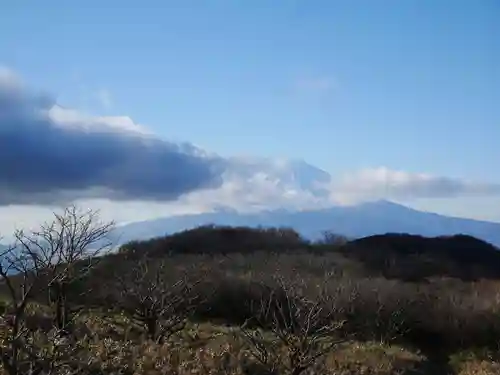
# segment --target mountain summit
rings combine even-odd
[[[249,179],[258,178],[273,182],[283,188],[291,189],[299,191],[307,191],[318,195],[327,193],[322,186],[327,184],[331,181],[332,177],[329,173],[302,160],[298,159],[288,159],[280,158],[276,159],[266,158],[253,158],[235,157],[229,159],[228,166],[226,173],[226,178]]]

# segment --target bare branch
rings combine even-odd
[[[74,206],[70,206],[64,210],[62,214],[54,213],[54,221],[42,224],[40,229],[27,234],[23,231],[16,231],[15,236],[19,253],[18,258],[22,267],[31,269],[43,283],[46,287],[48,304],[54,309],[58,328],[62,330],[67,330],[75,315],[68,306],[68,290],[74,282],[83,278],[97,263],[99,255],[112,245],[107,236],[114,226],[114,222],[104,223],[99,220],[97,211],[83,211]]]
[[[101,223],[95,211],[82,212],[73,206],[68,208],[61,214],[54,213],[54,221],[42,225],[39,230],[27,234],[23,231],[16,231],[15,236],[15,244],[0,253],[0,279],[9,295],[11,302],[2,318],[2,325],[6,328],[7,336],[0,346],[0,357],[3,367],[9,375],[34,374],[54,374],[56,366],[64,366],[71,356],[61,357],[59,344],[62,334],[67,335],[76,315],[69,305],[68,296],[70,285],[81,278],[96,264],[96,257],[110,245],[106,238],[114,223]],[[54,318],[53,337],[43,347],[37,346],[26,326],[26,309],[28,302],[35,298],[35,294],[47,293],[49,305],[52,309]],[[47,347],[52,349],[44,351]]]
[[[327,282],[317,288],[315,296],[307,297],[301,291],[307,286],[302,283],[286,283],[282,278],[277,278],[277,288],[262,298],[260,305],[256,310],[254,319],[260,328],[252,329],[249,321],[241,327],[244,338],[250,346],[253,356],[271,372],[275,371],[278,364],[285,367],[286,373],[293,375],[299,375],[315,364],[319,358],[331,351],[345,340],[339,337],[338,333],[345,322],[335,320],[336,307],[326,288]],[[263,332],[267,332],[269,337],[265,338]],[[284,346],[285,353],[279,348]]]
[[[194,308],[199,302],[199,297],[194,291],[197,281],[190,282],[186,276],[173,282],[169,280],[165,262],[144,258],[125,274],[117,276],[120,305],[131,319],[144,329],[149,339],[161,343],[175,333],[183,329]]]

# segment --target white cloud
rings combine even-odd
[[[54,105],[47,112],[48,117],[53,121],[55,126],[70,128],[79,128],[88,131],[98,131],[100,130],[122,132],[129,132],[138,135],[155,137],[154,133],[146,127],[140,124],[135,123],[129,116],[96,116],[88,115],[77,110],[62,107],[58,105]]]
[[[384,167],[366,169],[346,174],[337,178],[331,176],[326,180],[327,173],[305,163],[298,164],[262,159],[260,163],[254,160],[249,167],[247,159],[231,159],[242,165],[235,165],[223,174],[223,183],[219,188],[196,191],[181,197],[180,202],[184,205],[207,211],[221,205],[247,212],[269,209],[285,208],[298,210],[323,208],[338,204],[342,205],[355,204],[376,199],[403,200],[500,196],[500,184],[469,182],[451,178],[435,176],[423,173],[416,173],[394,170]]]
[[[17,90],[21,89],[22,84],[20,78],[15,72],[8,68],[0,65],[0,85],[9,89],[10,90]]]
[[[342,176],[340,179],[334,180],[328,184],[331,200],[335,202],[346,203],[355,203],[363,200],[382,199],[397,199],[442,198],[476,196],[493,196],[500,195],[500,184],[471,182],[447,177],[436,176],[424,173],[413,173],[397,170],[392,170],[386,167],[366,169]]]
[[[256,173],[255,175],[244,178],[237,176],[224,176],[224,181],[220,188],[212,189],[208,189],[188,194],[179,200],[189,206],[203,207],[207,211],[215,207],[226,206],[244,212],[250,212],[268,209],[277,209],[281,208],[298,209],[318,208],[325,205],[325,201],[320,197],[315,196],[313,192],[302,189],[295,185],[291,184],[284,184],[274,176],[271,176],[264,173]]]

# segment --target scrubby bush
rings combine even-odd
[[[218,227],[203,227],[163,238],[127,244],[117,253],[83,260],[81,256],[63,258],[62,254],[71,253],[71,246],[58,247],[59,255],[45,258],[31,236],[20,236],[31,251],[26,258],[13,247],[2,255],[0,292],[7,298],[0,299],[2,372],[8,375],[129,374],[304,374],[308,373],[377,374],[410,373],[430,362],[435,373],[445,374],[456,370],[473,372],[471,363],[481,363],[480,368],[499,369],[494,361],[500,339],[500,296],[494,270],[498,257],[488,245],[462,236],[429,240],[399,235],[380,236],[349,242],[335,235],[319,243],[308,243],[290,229],[258,229]],[[401,361],[387,366],[384,358],[395,358]],[[368,357],[383,365],[364,365]],[[362,356],[367,356],[343,362],[343,357]],[[476,256],[466,253],[467,249],[477,249]]]

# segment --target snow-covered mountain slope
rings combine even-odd
[[[258,176],[269,181],[273,181],[278,185],[284,188],[314,192],[316,194],[326,193],[324,189],[321,185],[327,185],[331,180],[331,175],[325,171],[299,159],[281,159],[259,158],[230,158],[228,161],[228,166],[226,174],[227,179],[237,178],[238,179],[250,179]]]

